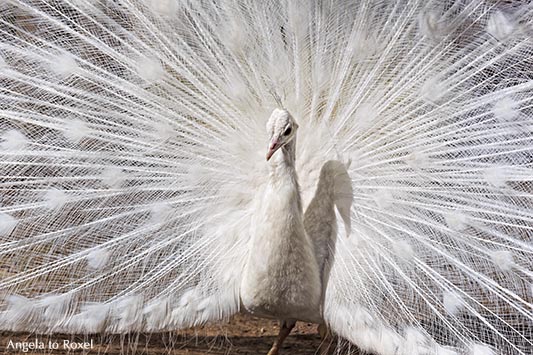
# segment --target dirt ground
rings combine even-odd
[[[202,355],[206,354],[215,355],[266,355],[277,335],[279,328],[279,322],[238,315],[225,325],[210,326],[183,331],[175,334],[148,334],[105,337],[97,335],[82,336],[64,335],[42,335],[15,333],[0,333],[0,354],[49,354],[56,355],[69,353],[78,354],[141,354],[154,355],[158,354],[181,355]],[[299,323],[286,340],[280,355],[311,355],[316,353],[321,341],[317,331],[317,325]],[[12,349],[9,345],[10,340],[14,342],[35,342],[35,338],[44,344],[46,349],[23,352],[19,349]],[[90,341],[92,338],[94,346],[90,350],[70,350],[62,348],[64,340],[76,342]],[[59,349],[50,349],[50,342],[59,344]]]

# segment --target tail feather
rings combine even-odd
[[[0,328],[19,331],[104,332],[152,331],[187,327],[227,318],[239,311],[239,286],[249,246],[254,204],[264,192],[268,171],[263,152],[268,139],[263,125],[274,107],[285,106],[300,123],[296,164],[307,219],[316,205],[326,204],[327,217],[345,225],[320,234],[320,226],[305,225],[318,241],[335,240],[335,244],[320,243],[329,263],[324,302],[324,317],[334,331],[358,347],[381,354],[527,354],[533,345],[532,310],[533,135],[532,6],[524,2],[395,0],[391,1],[247,1],[239,5],[229,1],[147,1],[11,0],[0,6]],[[347,166],[331,160],[352,161]]]

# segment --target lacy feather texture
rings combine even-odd
[[[297,232],[308,240],[287,259],[276,253],[276,270],[298,270],[298,252],[315,253],[319,273],[327,269],[327,278],[294,278],[292,306],[312,307],[339,338],[345,355],[355,347],[380,355],[460,355],[531,354],[533,343],[533,6],[529,1],[457,0],[260,1],[84,0],[5,0],[0,3],[0,330],[77,333],[117,333],[173,330],[227,319],[242,309],[241,290],[259,290],[250,265],[262,265],[262,258]],[[268,163],[265,158],[272,132],[264,128],[271,114],[282,107],[298,124],[297,144],[282,147]],[[292,154],[292,189],[272,185],[272,167],[285,154]],[[337,200],[334,214],[302,218],[311,206],[323,204],[331,208]],[[341,177],[347,188],[338,190],[325,182]],[[291,211],[278,207],[276,214],[261,213],[269,206],[291,206]],[[307,220],[315,220],[321,228],[307,229]],[[313,199],[322,190],[326,199]],[[293,234],[284,233],[294,223]]]

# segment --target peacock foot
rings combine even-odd
[[[279,355],[279,350],[276,346],[272,346],[272,347],[267,354],[268,355]]]
[[[277,355],[279,354],[279,350],[282,346],[283,342],[290,333],[291,331],[294,327],[296,323],[296,321],[292,320],[287,321],[283,320],[281,322],[281,327],[279,332],[278,337],[270,350],[267,355]]]

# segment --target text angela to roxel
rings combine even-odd
[[[83,342],[64,339],[60,341],[52,340],[46,340],[46,341],[35,338],[34,340],[24,341],[19,341],[9,340],[6,345],[6,350],[16,350],[21,351],[25,353],[31,350],[86,350],[93,349],[94,346],[93,339],[88,340]]]

